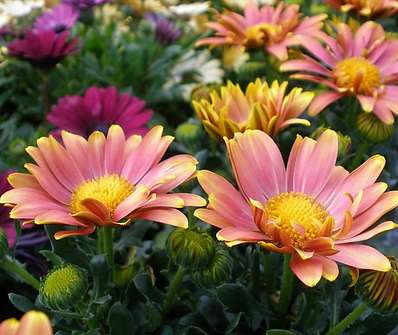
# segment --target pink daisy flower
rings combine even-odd
[[[233,12],[227,10],[218,15],[217,22],[211,22],[206,25],[215,31],[215,37],[205,38],[198,41],[197,45],[210,45],[214,46],[223,45],[239,45],[249,49],[252,48],[263,48],[280,60],[284,60],[288,58],[287,48],[292,46],[301,44],[302,39],[309,36],[320,37],[323,22],[328,16],[323,14],[311,17],[301,18],[298,5],[292,4],[286,4],[281,1],[274,7],[270,5],[265,5],[260,8],[251,1],[248,1],[243,15]]]
[[[145,102],[134,96],[127,94],[120,94],[115,87],[99,88],[94,86],[89,88],[83,96],[74,95],[62,97],[47,116],[47,120],[59,129],[57,133],[64,130],[86,137],[96,130],[106,133],[111,125],[116,124],[121,126],[126,136],[135,134],[144,135],[148,130],[145,124],[152,118],[152,110],[145,108]]]
[[[10,174],[9,181],[14,188],[1,196],[0,202],[13,206],[10,217],[37,224],[62,224],[76,229],[60,231],[55,234],[56,240],[68,236],[90,234],[99,226],[124,226],[138,219],[146,219],[181,227],[188,227],[187,217],[177,209],[186,206],[201,206],[205,204],[204,199],[196,195],[181,193],[170,194],[169,192],[195,175],[197,162],[194,157],[187,155],[177,155],[160,162],[160,161],[174,137],[162,135],[163,128],[159,126],[154,127],[143,137],[136,135],[126,138],[121,126],[115,125],[110,127],[106,137],[102,132],[96,131],[88,139],[63,131],[62,135],[63,146],[52,136],[38,139],[36,147],[27,147],[27,152],[37,164],[24,164],[29,173]]]
[[[79,11],[73,7],[69,5],[65,4],[59,4],[53,8],[49,11],[44,13],[37,18],[34,24],[34,28],[38,30],[52,30],[58,33],[72,28],[75,24],[79,17]]]
[[[195,214],[199,219],[221,229],[217,234],[218,239],[231,246],[243,243],[257,243],[269,250],[292,255],[290,267],[299,279],[308,286],[315,286],[322,277],[332,281],[336,279],[339,272],[337,262],[361,269],[371,269],[379,271],[388,271],[390,267],[389,259],[373,248],[360,243],[377,234],[398,227],[394,222],[385,222],[373,228],[373,224],[387,212],[398,206],[398,191],[386,192],[387,184],[375,181],[382,171],[385,163],[384,157],[377,155],[372,157],[357,169],[350,173],[342,167],[335,165],[338,151],[338,136],[334,131],[328,130],[321,135],[318,141],[298,136],[294,144],[286,167],[278,147],[268,135],[258,130],[248,130],[244,133],[236,133],[234,139],[225,139],[229,156],[236,180],[239,186],[239,191],[223,178],[209,171],[198,171],[198,181],[209,197],[209,203],[206,209],[196,209]]]
[[[309,115],[315,115],[319,113],[332,103],[345,96],[356,96],[364,111],[374,113],[383,123],[390,124],[394,122],[394,114],[398,114],[398,39],[387,39],[382,26],[373,22],[366,22],[355,33],[347,24],[338,24],[337,29],[337,34],[336,38],[324,35],[322,39],[323,44],[314,39],[307,39],[302,43],[311,55],[303,55],[301,59],[286,61],[281,67],[281,71],[299,71],[291,77],[325,85],[329,90],[318,95],[313,101],[309,108]]]
[[[378,17],[386,17],[391,16],[397,13],[398,9],[398,0],[326,0],[327,3],[339,10],[343,12],[348,12],[352,11],[357,13],[360,15],[373,18]]]

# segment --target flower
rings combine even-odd
[[[16,232],[14,226],[13,220],[9,218],[10,209],[4,205],[0,205],[0,228],[3,229],[7,236],[9,247],[13,247],[15,243],[16,236]],[[4,194],[4,193],[12,188],[10,184],[8,183],[7,178],[11,171],[0,172],[0,195]]]
[[[177,61],[175,66],[171,69],[170,78],[164,85],[165,90],[178,86],[184,99],[189,101],[192,91],[200,84],[205,84],[222,83],[224,72],[221,67],[221,62],[217,59],[212,58],[210,52],[206,50],[198,52],[191,50],[186,53]],[[192,81],[186,84],[186,77],[192,77]]]
[[[155,30],[155,34],[156,38],[160,43],[165,44],[169,44],[174,42],[180,37],[181,33],[180,29],[179,29],[170,21],[160,15],[154,13],[150,13],[145,16],[147,20],[153,23]]]
[[[244,94],[239,85],[228,82],[226,86],[221,87],[220,92],[213,90],[210,94],[210,99],[201,99],[192,102],[197,115],[207,132],[215,138],[222,139],[222,137],[232,138],[235,132],[242,132],[248,129],[260,129],[274,136],[283,129],[293,124],[309,125],[308,120],[298,118],[304,111],[310,103],[313,97],[313,93],[309,92],[303,92],[301,88],[294,88],[286,95],[287,81],[280,84],[275,80],[270,87],[267,82],[257,79],[253,84],[253,82],[248,85]]]
[[[390,271],[390,262],[386,257],[374,248],[360,243],[379,233],[396,228],[396,224],[390,221],[382,223],[374,228],[368,229],[387,212],[398,206],[398,191],[385,192],[387,185],[376,180],[384,168],[385,160],[381,155],[374,155],[354,171],[350,173],[342,167],[335,165],[338,151],[338,136],[333,130],[326,130],[317,141],[299,136],[293,145],[286,168],[281,154],[277,146],[268,135],[258,130],[247,130],[244,134],[236,133],[234,138],[226,141],[229,157],[240,192],[223,178],[209,171],[198,171],[198,181],[209,197],[209,203],[206,209],[198,209],[194,212],[196,217],[220,229],[216,237],[230,246],[246,243],[257,243],[264,248],[280,253],[291,254],[290,268],[301,281],[308,286],[315,286],[322,277],[330,281],[336,280],[339,272],[337,262],[361,269],[370,269],[380,271]]]
[[[336,38],[324,35],[322,39],[326,46],[315,40],[306,39],[303,43],[305,48],[310,52],[312,56],[302,55],[302,58],[285,62],[281,67],[281,71],[299,71],[299,73],[292,75],[292,77],[326,85],[330,90],[320,93],[313,101],[309,109],[310,115],[316,115],[333,102],[345,96],[356,96],[364,111],[373,113],[382,121],[387,124],[392,124],[394,120],[393,113],[398,113],[398,106],[397,102],[398,92],[398,39],[387,39],[382,26],[373,22],[366,22],[355,32],[345,24],[338,24]]]
[[[10,17],[20,17],[24,16],[28,14],[33,10],[44,6],[44,1],[42,0],[5,0],[0,3],[0,12],[5,14],[9,16]]]
[[[78,40],[75,38],[69,39],[69,32],[65,31],[58,34],[52,30],[32,30],[27,32],[23,38],[17,39],[11,42],[7,45],[10,55],[26,60],[37,66],[47,68],[54,66],[64,58],[77,50],[77,44]]]
[[[59,129],[58,134],[61,129],[86,137],[96,130],[100,130],[106,133],[109,127],[113,124],[119,124],[123,129],[124,133],[128,136],[135,134],[143,135],[147,132],[146,123],[152,116],[152,111],[146,108],[144,101],[128,94],[120,94],[115,87],[99,88],[94,86],[87,89],[83,97],[75,95],[62,97],[47,116],[47,120]]]
[[[60,231],[55,234],[56,239],[76,235],[86,235],[92,233],[99,226],[124,226],[136,219],[145,219],[187,228],[187,218],[177,209],[186,206],[202,206],[204,201],[200,196],[182,193],[169,194],[170,191],[195,175],[197,160],[189,155],[177,155],[159,162],[173,139],[171,136],[162,136],[163,128],[159,126],[154,127],[143,137],[136,135],[126,138],[121,126],[114,125],[109,128],[106,138],[100,130],[92,133],[88,139],[65,131],[61,132],[63,146],[53,136],[38,138],[37,147],[27,147],[27,152],[37,164],[28,163],[24,166],[30,173],[17,173],[9,175],[9,182],[15,188],[2,195],[0,202],[13,206],[10,217],[31,223],[40,224],[63,224],[77,229]]]
[[[371,270],[365,270],[359,271],[358,281],[356,287],[356,291],[367,303],[377,310],[382,311],[393,312],[398,309],[398,260],[394,257],[389,257],[391,268],[388,272],[382,272]]]
[[[196,2],[188,4],[181,4],[177,5],[169,6],[169,11],[173,14],[177,16],[186,16],[190,17],[197,16],[204,13],[208,10],[210,6],[210,2],[208,1],[204,1],[206,2]]]
[[[49,11],[44,13],[36,19],[34,24],[34,28],[38,30],[52,30],[58,33],[71,28],[74,26],[79,17],[79,11],[73,7],[69,5],[65,4],[59,4],[53,8]]]
[[[50,321],[46,315],[42,312],[36,311],[29,311],[23,315],[20,321],[19,321],[14,318],[6,320],[0,323],[0,335],[30,335],[34,334],[47,335],[53,335],[53,333]]]
[[[111,0],[63,0],[62,2],[65,4],[67,4],[79,9],[82,10],[88,9],[95,6],[103,4],[110,1]]]
[[[300,18],[299,5],[286,4],[280,1],[277,6],[265,5],[259,8],[254,2],[248,1],[243,16],[234,12],[226,11],[222,14],[219,14],[217,22],[212,22],[208,23],[208,27],[216,31],[216,36],[202,39],[197,42],[197,46],[204,45],[241,45],[248,49],[253,48],[264,48],[271,54],[280,60],[286,60],[288,56],[287,48],[294,45],[299,45],[304,40],[311,36],[318,37],[322,34],[321,30],[323,23],[327,16],[323,14],[311,17]]]
[[[356,127],[358,131],[364,138],[369,140],[375,143],[380,143],[389,140],[393,136],[395,129],[394,124],[386,124],[380,121],[377,117],[370,113],[362,112],[357,116],[356,123]]]
[[[394,15],[398,10],[398,1],[394,0],[327,0],[327,3],[339,10],[346,12],[353,11],[363,16],[369,17],[373,18],[383,16],[383,17],[390,16]]]

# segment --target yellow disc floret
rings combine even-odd
[[[113,214],[118,205],[130,195],[134,191],[134,187],[127,179],[115,174],[110,175],[87,181],[77,186],[72,195],[70,205],[71,213],[74,214],[83,211],[88,211],[81,202],[86,199],[94,199],[102,203],[107,207],[111,214]]]
[[[334,72],[335,80],[338,87],[344,89],[351,91],[356,94],[362,94],[371,95],[373,91],[381,86],[381,81],[380,72],[376,65],[375,65],[363,57],[351,57],[343,60],[337,63]]]
[[[269,23],[262,23],[246,28],[245,33],[246,40],[245,44],[247,48],[259,48],[264,46],[276,39],[278,35],[280,35],[282,28],[281,26]]]
[[[294,192],[286,192],[270,198],[266,204],[265,209],[269,222],[273,223],[278,228],[290,238],[291,244],[295,247],[301,247],[303,242],[314,239],[318,234],[323,224],[328,216],[328,213],[324,207],[316,202],[312,197],[302,193]]]

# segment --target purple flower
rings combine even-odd
[[[150,13],[145,16],[148,21],[152,22],[155,28],[155,34],[156,38],[160,43],[165,44],[173,43],[175,41],[180,37],[181,31],[170,21],[160,15],[154,13]]]
[[[94,6],[102,4],[108,2],[112,1],[110,0],[63,0],[64,5],[65,4],[68,4],[74,6],[74,7],[82,10],[90,8]]]
[[[127,136],[134,134],[145,134],[147,131],[146,124],[152,116],[152,110],[145,108],[145,102],[134,96],[127,94],[119,94],[115,87],[102,88],[90,87],[83,96],[66,96],[60,99],[47,116],[47,120],[58,128],[57,133],[62,129],[84,136],[88,136],[95,130],[106,132],[112,124],[117,124],[121,126]]]
[[[54,66],[64,58],[78,49],[77,45],[78,41],[76,38],[69,39],[70,34],[67,30],[58,34],[52,30],[30,30],[25,33],[24,37],[16,39],[7,45],[10,55],[28,61],[37,66],[47,68]]]
[[[39,30],[52,30],[58,33],[72,28],[75,24],[79,17],[79,11],[75,8],[70,5],[64,4],[59,4],[49,11],[46,12],[37,18],[34,24],[34,29]]]

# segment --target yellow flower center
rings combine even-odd
[[[352,1],[351,1],[355,6],[356,2],[358,4],[360,8],[367,8],[371,9],[376,8],[379,4],[380,0],[356,0]]]
[[[300,247],[303,242],[314,239],[318,234],[322,225],[329,215],[325,208],[316,202],[314,198],[305,194],[296,192],[285,192],[287,193],[282,193],[269,199],[265,206],[265,210],[269,221],[291,238],[291,244],[296,247]]]
[[[267,44],[271,41],[275,40],[277,36],[281,33],[282,29],[281,26],[273,24],[267,23],[262,23],[246,28],[245,32],[246,40],[245,44],[247,48],[258,48],[262,47]]]
[[[338,87],[350,90],[356,94],[364,94],[368,95],[372,94],[374,90],[381,86],[381,79],[379,69],[373,63],[362,57],[351,57],[343,60],[337,63],[334,72],[336,83]]]
[[[118,175],[113,174],[110,175],[87,181],[76,187],[72,194],[70,206],[71,213],[74,214],[81,211],[87,211],[87,209],[81,202],[88,198],[97,200],[106,206],[112,215],[118,205],[130,195],[133,191],[134,187],[130,182]]]

